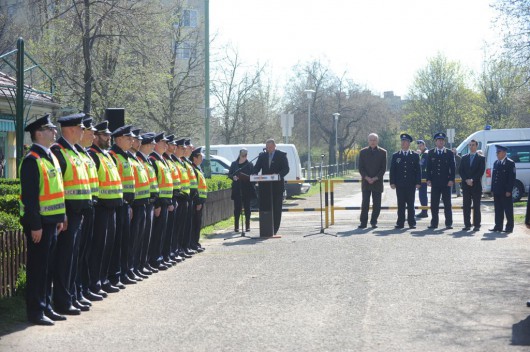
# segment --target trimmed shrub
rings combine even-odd
[[[20,224],[18,215],[14,215],[0,211],[0,231],[22,230],[22,226]]]
[[[7,195],[18,195],[20,191],[20,189],[18,183],[16,184],[0,183],[0,196]]]
[[[5,196],[0,196],[0,212],[8,213],[9,214],[18,217],[20,214],[19,199],[19,195],[3,195]]]
[[[18,185],[19,183],[19,179],[18,179],[0,178],[0,186],[3,185]]]

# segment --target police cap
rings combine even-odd
[[[164,135],[164,132],[161,132],[157,134],[154,137],[154,141],[157,143],[161,141],[166,141],[167,143],[167,140]]]
[[[47,114],[37,119],[33,122],[27,125],[24,129],[24,131],[29,132],[35,131],[36,130],[40,128],[46,127],[53,128],[58,128],[51,122],[50,118],[50,114]]]
[[[143,145],[148,144],[155,143],[154,139],[155,137],[155,133],[151,132],[149,132],[141,135],[141,144]]]
[[[83,126],[82,122],[85,115],[84,113],[76,113],[78,114],[67,115],[69,116],[60,117],[57,121],[61,126],[62,127],[68,127]]]
[[[111,132],[108,128],[108,124],[109,124],[108,120],[105,120],[100,123],[94,126],[94,127],[96,130],[96,134],[105,134],[110,135],[111,133]]]
[[[139,140],[142,140],[142,136],[140,134],[141,129],[139,128],[135,128],[137,129],[132,129],[132,134],[133,132],[134,138],[135,138]]]
[[[89,117],[87,117],[82,121],[83,125],[83,128],[86,130],[97,131],[97,130],[93,124],[92,125],[93,118]]]
[[[433,140],[442,139],[446,139],[446,134],[442,132],[439,132],[435,134],[434,133]]]
[[[507,150],[507,148],[501,145],[495,145],[497,153],[498,151],[502,151],[506,152]]]
[[[126,125],[118,128],[111,134],[114,138],[122,136],[128,136],[135,137],[135,136],[132,132],[132,126],[130,125]]]
[[[412,142],[413,139],[409,134],[403,133],[400,135],[400,139],[403,141],[404,140],[408,140],[406,141]]]

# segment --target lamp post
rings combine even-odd
[[[310,122],[311,114],[311,104],[312,94],[316,92],[315,91],[310,89],[306,89],[304,92],[307,94],[308,104],[308,130],[307,134],[308,144],[308,159],[307,166],[308,174],[308,178],[311,179],[311,145],[310,140],[311,126]]]
[[[334,113],[333,116],[334,116],[335,128],[335,139],[336,157],[336,177],[337,177],[339,173],[338,158],[338,150],[339,152],[338,143],[338,121],[340,114],[341,113]]]

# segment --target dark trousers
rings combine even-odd
[[[407,211],[407,221],[409,226],[415,226],[416,224],[415,215],[414,211],[415,211],[414,205],[415,197],[415,185],[411,186],[402,186],[404,187],[397,186],[396,190],[398,209],[397,213],[398,217],[396,225],[399,226],[404,226],[405,218],[405,208]]]
[[[495,229],[503,229],[504,219],[505,215],[507,220],[505,230],[513,230],[514,224],[513,205],[513,201],[512,196],[506,197],[505,194],[494,194],[495,223]]]
[[[158,267],[162,259],[161,254],[163,241],[164,241],[168,216],[167,205],[161,205],[161,209],[160,213],[158,217],[154,216],[153,219],[153,225],[151,237],[151,241],[149,249],[150,250],[149,257],[149,264],[154,267]]]
[[[45,310],[51,309],[51,300],[52,280],[51,276],[52,272],[52,267],[57,238],[56,224],[43,224],[41,241],[34,243],[31,236],[31,230],[29,226],[24,226],[23,230],[26,236],[27,244],[27,253],[26,276],[27,280],[26,295],[27,318],[32,319],[41,318]]]
[[[471,227],[471,208],[473,205],[473,226],[477,227],[481,227],[481,208],[480,210],[481,203],[482,187],[480,184],[476,184],[472,187],[469,187],[465,182],[462,183],[463,203],[463,215],[465,227]]]
[[[139,269],[140,258],[141,252],[142,242],[145,228],[146,218],[146,205],[136,205],[138,204],[132,206],[132,210],[133,216],[131,222],[131,226],[129,246],[129,257],[128,262],[129,266],[129,270],[135,270]]]
[[[189,236],[186,232],[187,228],[189,213],[189,200],[179,200],[179,207],[178,219],[177,223],[178,229],[178,244],[179,250],[187,249],[189,242]]]
[[[192,249],[196,249],[199,245],[200,237],[200,233],[202,226],[202,218],[204,206],[204,203],[199,211],[198,209],[197,211],[197,206],[196,204],[194,208],[193,219],[193,233],[191,239],[190,246]]]
[[[452,220],[451,197],[451,187],[447,186],[431,186],[431,215],[432,213],[431,226],[437,227],[439,223],[439,207],[440,197],[442,198],[444,206],[445,222],[445,226],[452,226],[453,220]]]
[[[77,260],[77,255],[79,248],[79,241],[83,216],[81,212],[72,212],[67,210],[66,214],[67,218],[67,229],[58,234],[57,239],[57,244],[53,268],[53,298],[54,306],[58,309],[64,309],[68,308],[72,305],[71,288],[73,284],[71,276],[75,276],[77,269],[73,263]]]
[[[372,225],[376,225],[380,213],[381,207],[381,202],[382,192],[380,192],[369,190],[362,190],[362,201],[360,219],[361,225],[366,226],[368,221],[368,215],[370,203],[370,196],[373,200],[373,205],[371,218],[370,222]]]
[[[178,205],[175,216],[174,233],[175,234],[174,241],[172,241],[172,246],[171,250],[176,256],[182,247],[182,243],[182,237],[183,235],[187,211],[187,200],[179,199],[178,201]]]
[[[426,183],[422,183],[421,186],[418,191],[419,199],[421,206],[427,206],[428,204],[427,184]],[[423,209],[422,208],[421,213],[427,215],[427,209]]]
[[[116,228],[116,207],[107,207],[100,205],[96,205],[95,210],[95,214],[92,251],[90,253],[89,265],[90,275],[90,290],[96,293],[100,290],[102,285],[108,283],[108,275],[112,253],[114,247]]]
[[[175,209],[172,211],[168,211],[166,229],[164,239],[162,246],[162,256],[164,261],[170,260],[171,253],[172,241],[174,237],[175,223],[175,217],[176,211]]]
[[[95,209],[91,205],[91,207],[83,211],[83,223],[81,229],[80,236],[79,253],[77,263],[77,276],[72,278],[75,287],[72,288],[72,299],[79,299],[84,289],[85,291],[89,286],[89,264],[88,260],[92,242]]]
[[[148,256],[151,237],[153,218],[153,205],[154,204],[150,203],[146,205],[146,217],[144,231],[141,240],[141,248],[139,264],[139,268],[144,267],[148,262]]]
[[[128,270],[128,252],[130,237],[130,222],[129,211],[130,207],[128,204],[124,204],[116,209],[116,232],[114,245],[112,253],[108,277],[111,283],[116,283],[120,280],[120,276],[125,275]]]
[[[191,197],[188,201],[187,213],[186,222],[184,233],[183,244],[183,249],[190,248],[193,229],[193,223],[194,205],[194,201]]]
[[[234,218],[235,228],[239,230],[239,221],[242,209],[244,209],[245,223],[246,227],[249,228],[251,214],[250,203],[250,197],[244,197],[243,195],[239,195],[234,197]]]

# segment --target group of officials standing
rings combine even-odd
[[[475,139],[469,142],[469,153],[463,156],[457,170],[454,153],[445,146],[446,135],[440,132],[433,136],[435,147],[429,150],[423,140],[417,140],[419,152],[410,149],[413,138],[406,133],[400,134],[401,150],[393,154],[390,165],[389,180],[391,188],[396,190],[398,208],[395,229],[404,229],[406,220],[409,228],[416,229],[416,219],[429,217],[426,209],[415,215],[415,193],[418,189],[421,206],[428,207],[427,187],[431,187],[431,220],[429,229],[436,229],[439,225],[439,206],[441,198],[444,206],[445,229],[453,229],[453,219],[451,200],[452,188],[455,183],[455,175],[460,175],[463,200],[464,231],[480,231],[481,223],[481,213],[480,206],[482,194],[481,180],[485,170],[485,158],[477,152],[478,143]],[[372,132],[368,137],[368,146],[360,150],[359,163],[359,170],[362,180],[362,203],[359,228],[367,228],[370,196],[373,200],[373,208],[370,223],[372,228],[377,228],[377,222],[381,207],[381,197],[383,190],[383,178],[387,165],[387,151],[378,146],[378,135]],[[494,197],[495,217],[495,226],[489,231],[512,233],[514,225],[512,191],[516,175],[515,163],[507,157],[507,148],[501,145],[496,145],[497,158],[493,166],[491,191]],[[504,227],[505,216],[507,221]]]
[[[78,315],[83,311],[88,311],[93,302],[102,300],[110,293],[118,292],[127,286],[139,282],[160,270],[164,270],[204,250],[199,242],[203,208],[207,195],[206,181],[200,166],[203,158],[200,148],[194,149],[188,138],[176,139],[174,135],[167,136],[163,133],[143,133],[129,125],[120,127],[111,133],[106,120],[94,126],[90,117],[81,113],[59,118],[62,136],[56,141],[57,128],[47,114],[26,126],[25,131],[30,133],[32,146],[20,165],[21,200],[21,223],[28,240],[27,281],[27,317],[30,322],[39,325],[53,325],[55,321],[66,320],[65,315]]]

